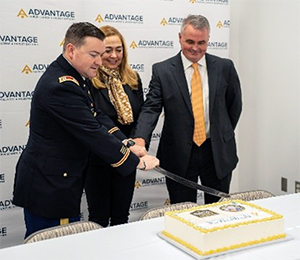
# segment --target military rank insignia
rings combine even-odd
[[[70,76],[61,76],[63,77],[59,77],[59,83],[62,83],[67,81],[71,81],[78,85],[79,87],[79,83],[74,77]]]

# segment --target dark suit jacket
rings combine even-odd
[[[142,82],[138,76],[138,90],[132,90],[129,85],[122,85],[128,97],[132,108],[134,121],[131,125],[124,125],[119,122],[116,110],[110,100],[108,92],[106,88],[97,89],[93,87],[91,91],[94,101],[97,107],[105,114],[110,117],[113,122],[127,138],[132,136],[132,131],[134,128],[142,105],[144,101],[143,96]],[[93,153],[91,153],[89,164],[95,166],[106,166],[109,165],[100,158]]]
[[[193,139],[194,120],[192,111],[191,102],[180,53],[175,56],[167,60],[153,65],[152,76],[146,100],[142,108],[135,133],[135,137],[143,137],[148,144],[151,139],[151,134],[154,129],[163,107],[164,109],[164,122],[157,154],[161,167],[178,174],[184,177],[189,163]],[[209,102],[210,132],[213,156],[217,175],[220,179],[231,173],[236,166],[238,159],[236,151],[236,144],[234,130],[240,116],[242,105],[240,84],[238,76],[232,61],[227,59],[223,59],[212,55],[206,54],[206,58],[209,84]]]
[[[52,218],[66,218],[80,215],[80,204],[86,167],[90,150],[106,162],[115,166],[118,172],[126,176],[134,171],[140,159],[126,149],[120,140],[126,138],[114,125],[112,121],[104,114],[95,108],[92,101],[84,89],[86,86],[80,74],[69,64],[62,55],[50,65],[37,83],[31,105],[30,122],[30,131],[28,143],[17,164],[15,178],[13,203],[41,216]]]

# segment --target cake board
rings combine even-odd
[[[213,254],[202,256],[199,255],[194,252],[188,248],[185,247],[179,243],[173,240],[166,236],[161,232],[160,231],[157,235],[164,240],[175,246],[193,257],[198,260],[200,260],[209,259],[209,258],[237,252],[250,249],[259,247],[273,244],[288,241],[293,239],[292,235],[286,234],[286,237],[279,239],[271,241],[261,243],[254,245],[252,245],[235,249],[231,250],[229,250]]]

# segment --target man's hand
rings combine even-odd
[[[146,155],[140,158],[140,162],[137,167],[138,169],[143,170],[150,170],[156,167],[157,166],[159,166],[159,160],[154,156],[153,156],[146,154]]]
[[[135,145],[129,147],[131,148],[129,148],[131,152],[133,152],[136,156],[141,157],[146,155],[147,153],[145,147],[135,144]]]
[[[145,141],[143,138],[137,138],[133,139],[136,144],[140,146],[145,147],[146,142]]]

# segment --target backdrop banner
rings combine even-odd
[[[209,19],[211,27],[211,34],[208,52],[223,57],[228,57],[229,51],[229,40],[230,18],[229,0],[145,0],[141,1],[117,0],[88,0],[58,1],[21,0],[17,1],[2,1],[0,11],[0,179],[0,248],[11,246],[23,243],[25,229],[22,209],[14,206],[12,202],[12,193],[16,162],[27,144],[29,126],[25,123],[29,120],[30,104],[37,81],[49,65],[62,51],[62,46],[67,28],[74,22],[87,21],[99,27],[109,24],[119,29],[124,36],[127,43],[130,66],[140,74],[145,95],[148,91],[148,86],[151,75],[151,68],[154,63],[173,56],[179,52],[180,48],[178,36],[182,19],[189,14],[202,14]],[[151,208],[169,203],[168,195],[165,185],[165,177],[155,171],[143,172],[138,170],[135,192],[130,211],[130,221],[136,221],[142,213]],[[150,153],[155,154],[160,137],[163,118],[163,113],[153,134]],[[85,193],[82,198],[82,219],[87,220],[88,216]],[[203,204],[203,194],[198,192],[198,202]]]

